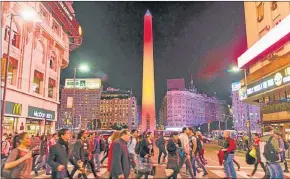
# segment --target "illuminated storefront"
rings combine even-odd
[[[18,116],[19,118],[22,114],[22,104],[11,102],[7,101],[5,105],[5,115],[3,123],[3,133],[9,133],[7,134],[14,133],[16,130],[16,125],[18,121]]]
[[[41,134],[40,122],[39,120],[27,119],[26,118],[25,130],[28,134],[33,135]]]
[[[54,130],[53,129],[53,125],[55,118],[55,111],[46,110],[46,109],[29,106],[28,107],[28,118],[26,121],[26,130],[28,130],[31,135],[42,134],[44,131],[44,127],[46,132],[51,134]]]

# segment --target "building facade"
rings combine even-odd
[[[251,125],[250,130],[254,133],[261,133],[261,122],[260,111],[260,107],[257,103],[256,105],[246,103],[240,100],[239,93],[239,91],[241,87],[240,82],[237,82],[232,84],[232,91],[231,95],[232,101],[232,115],[233,119],[234,127],[236,131],[248,131],[249,129],[249,125]]]
[[[206,95],[195,93],[197,92],[186,90],[171,90],[167,91],[162,109],[163,112],[161,121],[165,121],[165,128],[177,128],[187,126],[198,126],[207,123],[215,121],[221,120],[222,116],[222,105],[218,99],[211,97],[207,97]]]
[[[72,128],[77,130],[82,129],[87,129],[92,130],[96,128],[98,120],[100,120],[100,105],[102,89],[101,79],[97,78],[86,78],[82,79],[76,79],[74,84],[74,79],[65,79],[65,86],[62,90],[61,95],[61,101],[59,113],[60,118],[58,121],[57,127],[61,128],[65,127]]]
[[[244,102],[255,104],[259,104],[261,107],[262,119],[263,125],[270,125],[274,126],[276,131],[282,132],[286,139],[290,139],[290,116],[289,112],[290,90],[290,45],[289,41],[290,37],[290,2],[272,2],[244,2],[248,50],[241,55],[238,59],[238,67],[246,70],[247,74],[246,79],[241,80],[242,87],[240,91],[240,95]]]
[[[102,93],[100,109],[100,117],[102,125],[102,128],[110,128],[115,125],[120,126],[126,126],[130,129],[137,129],[138,127],[138,120],[137,99],[132,95],[132,91],[128,91],[117,89],[111,88],[107,88],[107,90]]]
[[[2,30],[1,43],[2,52],[1,57],[1,90],[3,93],[4,79],[7,74],[7,90],[5,102],[5,116],[2,128],[4,132],[9,133],[25,131],[33,135],[37,134],[48,133],[54,133],[57,118],[59,98],[60,70],[68,66],[69,62],[69,53],[81,44],[81,28],[74,16],[74,11],[72,7],[72,2],[10,2],[1,2],[1,26]],[[28,12],[35,15],[29,22],[23,15]],[[5,74],[6,60],[9,55],[8,72],[9,73]],[[10,52],[8,55],[8,42],[11,34]],[[12,22],[10,27],[11,18]]]

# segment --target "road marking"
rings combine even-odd
[[[207,165],[204,167],[209,168],[224,168],[224,166],[211,166]],[[240,169],[253,169],[253,167],[240,167]],[[238,168],[236,167],[235,167],[236,169]]]
[[[226,176],[224,172],[225,171],[219,170],[211,170],[209,171],[221,178],[225,178]]]
[[[206,160],[209,160],[215,163],[219,164],[219,162],[215,160],[205,157]]]

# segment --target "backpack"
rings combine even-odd
[[[285,151],[286,150],[290,149],[289,148],[289,143],[287,142],[283,139]]]
[[[156,147],[160,148],[160,138],[158,138],[155,142]]]
[[[100,146],[100,152],[105,151],[106,147],[106,145],[104,141],[105,140],[100,139],[99,144],[100,144],[99,148]]]
[[[273,138],[273,136],[271,136],[268,140],[266,144],[264,146],[264,152],[263,154],[267,161],[271,162],[275,162],[279,160],[279,157],[277,152],[276,152],[274,147],[272,143],[271,142]]]
[[[202,145],[201,141],[197,136],[196,140],[197,138],[196,142],[197,140],[197,145],[195,153],[199,153],[202,149]]]
[[[136,143],[135,152],[138,156],[140,154],[141,146],[141,141],[139,141]]]

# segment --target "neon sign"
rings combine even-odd
[[[288,84],[289,82],[290,84],[290,67],[288,67],[286,68],[265,78],[255,83],[248,85],[247,94],[248,98],[250,96],[252,96],[258,93],[267,91],[276,87]]]

